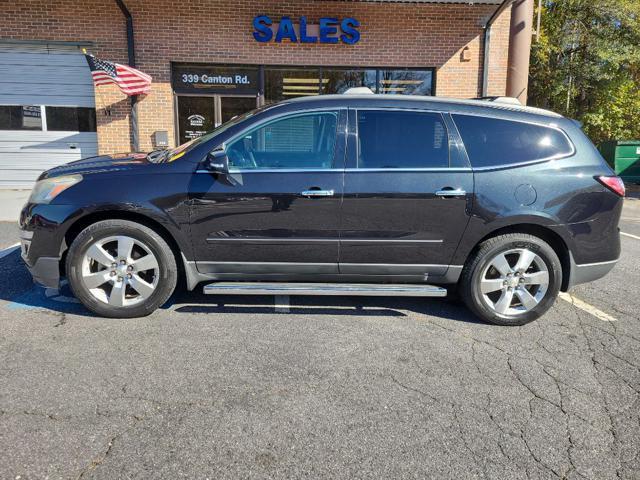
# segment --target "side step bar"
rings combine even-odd
[[[257,282],[217,282],[206,285],[203,290],[204,294],[239,295],[292,295],[355,296],[397,296],[420,297],[443,297],[447,296],[447,290],[441,287],[423,284],[359,284],[337,283],[279,283]]]

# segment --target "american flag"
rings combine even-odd
[[[128,66],[98,59],[91,55],[85,55],[90,68],[95,86],[106,85],[104,84],[115,83],[123,93],[130,96],[148,93],[151,87],[152,77],[138,70]]]

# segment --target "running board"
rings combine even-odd
[[[423,284],[360,284],[338,283],[279,283],[257,282],[217,282],[206,285],[203,290],[203,294],[246,295],[309,295],[314,296],[318,295],[327,296],[396,296],[419,297],[443,297],[447,296],[447,290],[441,287]]]

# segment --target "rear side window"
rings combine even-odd
[[[358,168],[445,168],[449,166],[448,135],[441,115],[436,113],[405,111],[360,110],[357,113],[359,147]]]
[[[453,118],[461,135],[473,167],[488,167],[522,163],[564,156],[572,153],[573,149],[571,144],[565,135],[556,129],[528,123],[476,116],[461,115],[453,114]]]

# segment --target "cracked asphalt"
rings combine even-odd
[[[480,323],[461,305],[436,299],[292,297],[288,312],[276,311],[273,297],[210,297],[195,293],[180,293],[164,308],[143,319],[117,320],[94,318],[71,298],[68,291],[52,292],[33,285],[16,251],[0,259],[0,479],[231,478],[497,478],[639,479],[640,469],[640,240],[623,236],[622,260],[607,278],[575,288],[571,294],[616,318],[609,323],[561,299],[543,319],[523,327],[505,328]],[[640,200],[627,200],[621,228],[628,233],[640,235]],[[17,230],[13,224],[0,224],[0,249],[17,242]]]

